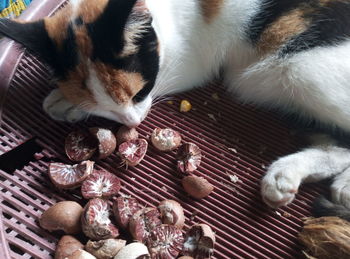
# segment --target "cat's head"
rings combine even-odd
[[[145,118],[152,103],[151,91],[155,83],[159,67],[159,54],[157,37],[151,26],[151,17],[145,9],[142,0],[71,0],[71,3],[51,17],[38,21],[27,23],[5,19],[0,20],[0,33],[20,43],[49,64],[54,70],[58,86],[66,99],[89,113],[117,121],[129,126],[136,126]]]

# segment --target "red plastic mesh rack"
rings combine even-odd
[[[134,196],[146,205],[156,206],[162,199],[174,199],[179,201],[185,209],[187,227],[197,222],[203,222],[211,225],[217,235],[217,241],[214,258],[300,258],[302,248],[296,237],[302,226],[302,218],[310,215],[310,206],[314,198],[325,190],[319,185],[310,185],[302,187],[295,201],[289,206],[275,211],[270,209],[262,202],[259,191],[259,183],[267,165],[280,156],[296,151],[299,147],[297,139],[292,135],[286,123],[270,113],[235,103],[228,97],[220,83],[213,83],[204,88],[177,96],[174,104],[164,103],[157,104],[147,118],[138,129],[141,135],[147,138],[155,127],[170,127],[181,132],[185,141],[195,142],[203,151],[204,157],[198,173],[203,175],[217,188],[209,197],[199,201],[194,200],[185,194],[178,179],[175,175],[176,168],[174,153],[161,154],[150,147],[143,162],[135,168],[119,168],[119,159],[114,155],[105,160],[96,162],[98,165],[111,171],[122,179],[122,192]],[[53,121],[42,111],[41,104],[44,98],[52,88],[49,69],[28,52],[22,53],[13,42],[4,39],[0,45],[0,96],[1,112],[0,145],[1,158],[0,187],[0,258],[52,258],[59,236],[45,231],[38,226],[38,219],[44,210],[61,200],[75,200],[84,204],[78,192],[70,193],[57,190],[51,184],[47,176],[48,162],[52,159],[67,161],[63,152],[64,137],[75,127],[104,126],[111,123],[98,119],[77,125],[72,125]],[[51,14],[66,2],[62,0],[39,1],[35,0],[22,16],[22,19],[31,20]],[[180,113],[178,103],[183,98],[190,100],[194,107],[192,111],[187,113]],[[230,181],[229,175],[236,175],[240,180],[236,183]]]

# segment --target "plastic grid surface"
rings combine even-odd
[[[162,103],[155,106],[146,120],[138,129],[143,137],[148,138],[155,127],[170,127],[178,131],[183,135],[184,141],[194,142],[202,149],[204,157],[198,173],[208,178],[211,183],[215,185],[215,192],[205,199],[196,201],[186,196],[176,175],[175,153],[159,153],[150,146],[144,161],[138,166],[127,170],[119,167],[119,159],[115,155],[97,163],[122,178],[122,192],[135,196],[145,204],[154,206],[163,199],[169,198],[178,200],[184,207],[186,212],[187,226],[196,222],[204,222],[210,224],[217,233],[216,258],[291,258],[298,257],[300,248],[295,238],[302,224],[301,218],[309,215],[309,206],[314,198],[319,192],[319,187],[311,184],[306,191],[302,190],[293,204],[276,212],[268,209],[261,201],[259,190],[259,182],[266,166],[278,156],[290,153],[296,150],[297,143],[285,125],[271,114],[233,103],[219,84],[211,84],[205,88],[188,93],[178,97],[174,104]],[[6,238],[10,246],[13,258],[23,253],[28,257],[46,258],[52,255],[58,237],[39,228],[36,221],[43,211],[59,200],[70,199],[80,200],[80,197],[54,190],[47,176],[47,162],[51,156],[65,161],[63,149],[64,138],[71,130],[79,125],[70,125],[53,121],[42,112],[41,103],[51,88],[48,82],[50,75],[31,55],[25,55],[21,61],[14,76],[8,94],[3,116],[1,131],[1,152],[5,153],[35,136],[37,141],[44,149],[44,159],[31,161],[22,169],[11,172],[0,171],[1,207],[3,211],[3,221]],[[179,113],[178,108],[178,99],[187,98],[193,105],[194,109],[188,113]],[[96,120],[79,126],[98,125],[106,125],[104,121]],[[231,182],[229,175],[236,175],[240,180],[236,183]],[[212,97],[216,92],[219,96],[219,100]]]
[[[201,149],[204,155],[202,162],[197,174],[205,176],[215,187],[215,191],[207,198],[197,201],[187,196],[182,189],[180,181],[176,176],[175,152],[165,153],[157,152],[151,145],[142,163],[134,168],[120,168],[120,162],[116,154],[96,164],[116,174],[122,181],[122,193],[134,196],[144,205],[155,206],[163,199],[174,199],[180,202],[185,210],[186,228],[195,223],[202,222],[209,224],[217,234],[217,240],[214,258],[297,258],[301,256],[301,247],[297,241],[297,235],[302,225],[302,218],[310,215],[309,210],[313,199],[323,191],[322,186],[314,184],[302,187],[295,201],[289,206],[276,211],[268,209],[261,200],[259,182],[269,163],[278,157],[296,151],[299,146],[286,124],[270,113],[234,103],[219,83],[212,83],[206,87],[176,97],[173,105],[166,102],[156,104],[147,118],[138,129],[142,137],[148,138],[155,127],[170,127],[180,132],[184,140],[196,143]],[[79,191],[63,192],[54,188],[47,177],[48,162],[52,159],[66,161],[63,144],[65,136],[74,128],[92,126],[111,126],[110,122],[98,119],[75,125],[66,124],[53,121],[42,111],[41,104],[44,98],[52,88],[50,84],[50,74],[46,68],[32,56],[26,53],[21,59],[10,84],[3,111],[0,132],[0,154],[4,155],[28,141],[34,139],[43,149],[37,159],[33,158],[23,167],[12,172],[0,171],[0,212],[2,216],[0,223],[0,240],[3,247],[0,252],[0,258],[51,258],[60,235],[49,233],[38,226],[38,219],[43,211],[60,200],[75,200],[82,204],[86,202],[80,198]],[[187,113],[179,113],[179,99],[189,99],[193,106],[193,110]],[[240,181],[235,183],[230,180],[230,175],[236,175]]]

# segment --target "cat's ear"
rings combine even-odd
[[[93,58],[97,58],[105,62],[111,61],[113,57],[113,53],[117,53],[123,49],[124,42],[123,37],[126,23],[134,7],[137,0],[110,0],[102,13],[93,23],[86,25],[93,44],[94,48]]]
[[[41,20],[33,22],[22,22],[3,18],[5,19],[0,19],[0,36],[4,36],[14,40],[19,43],[24,47],[28,49],[32,52],[37,55],[49,64],[52,65],[55,63],[56,55],[56,51],[55,47],[46,30],[44,20]]]

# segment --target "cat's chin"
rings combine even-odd
[[[138,116],[134,116],[129,114],[121,114],[113,112],[99,111],[95,111],[94,114],[96,116],[102,117],[106,119],[111,120],[124,125],[130,128],[132,128],[136,127],[141,124],[142,120],[143,119]]]

